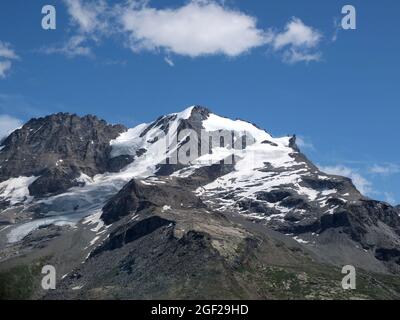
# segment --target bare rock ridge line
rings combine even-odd
[[[121,125],[110,125],[94,116],[79,117],[75,115],[66,113],[60,113],[46,117],[31,120],[20,129],[13,132],[2,144],[3,148],[0,154],[0,161],[2,165],[0,169],[0,183],[12,177],[27,176],[41,176],[30,187],[30,194],[36,196],[63,192],[79,184],[73,180],[79,178],[81,173],[91,176],[109,171],[118,170],[118,164],[116,160],[110,161],[109,155],[111,150],[109,142],[127,129]]]

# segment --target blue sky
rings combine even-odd
[[[3,0],[0,5],[0,133],[30,118],[60,111],[95,114],[111,122],[131,126],[152,120],[162,114],[179,111],[192,104],[204,105],[220,115],[252,121],[277,136],[296,133],[300,138],[302,149],[315,163],[329,171],[352,177],[359,187],[371,197],[400,203],[399,117],[400,86],[399,73],[400,41],[398,36],[400,27],[400,2],[392,0],[350,1],[291,0],[269,1],[250,0],[208,1],[157,0],[151,1],[79,1]],[[342,20],[341,8],[347,4],[353,5],[357,11],[357,30],[343,30],[338,23]],[[57,15],[57,30],[42,30],[42,7],[47,4],[55,5]]]

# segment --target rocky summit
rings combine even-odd
[[[153,122],[128,129],[121,125],[110,125],[94,116],[81,117],[64,113],[31,120],[8,136],[0,145],[0,298],[45,299],[400,299],[400,208],[368,198],[359,192],[349,178],[325,174],[305,156],[296,144],[296,136],[277,137],[249,122],[221,117],[200,106],[193,106],[181,112],[160,117]],[[52,265],[57,272],[55,290],[45,290],[41,285],[42,269],[46,265]],[[357,286],[354,290],[342,289],[343,266],[354,266]]]

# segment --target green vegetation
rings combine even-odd
[[[26,300],[31,298],[34,293],[40,286],[40,277],[42,266],[45,264],[41,262],[37,262],[29,265],[20,265],[12,268],[5,271],[0,272],[0,300]]]
[[[400,299],[400,278],[395,276],[378,275],[365,272],[366,271],[357,271],[357,290],[344,290],[341,285],[342,275],[339,269],[333,267],[322,265],[317,266],[311,265],[300,268],[273,266],[263,266],[254,264],[248,269],[243,274],[245,281],[250,281],[258,284],[256,289],[258,293],[263,299],[316,300],[324,299],[327,300],[346,300],[369,299]]]

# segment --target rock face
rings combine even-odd
[[[3,148],[0,154],[0,183],[10,178],[22,176],[41,176],[29,188],[31,195],[38,196],[64,192],[73,186],[79,185],[77,179],[82,173],[91,177],[97,174],[110,171],[110,142],[127,129],[120,125],[108,125],[105,121],[93,116],[78,117],[72,114],[60,113],[43,118],[32,119],[21,128],[12,133],[2,144]]]
[[[221,117],[202,107],[196,106],[179,113],[162,116],[153,122],[130,129],[118,125],[112,126],[92,116],[80,117],[68,114],[59,114],[30,121],[3,141],[0,152],[0,225],[5,225],[0,230],[0,277],[15,265],[32,263],[35,267],[43,258],[46,264],[57,265],[66,276],[59,280],[56,290],[45,295],[40,291],[33,292],[40,298],[61,299],[157,298],[162,299],[246,298],[263,299],[400,298],[400,208],[367,198],[358,191],[350,179],[324,173],[303,154],[297,145],[295,136],[275,138],[266,131],[248,122]],[[353,264],[361,275],[360,292],[340,292],[341,267]],[[190,159],[186,162],[173,162],[182,155]]]
[[[179,185],[179,180],[172,181],[168,181],[168,185],[160,185],[156,183],[152,184],[152,181],[142,181],[132,180],[116,195],[107,202],[102,211],[103,211],[101,218],[107,224],[111,224],[121,219],[122,217],[139,212],[146,209],[169,207],[172,208],[195,208],[200,209],[206,207],[202,201],[193,193]]]

